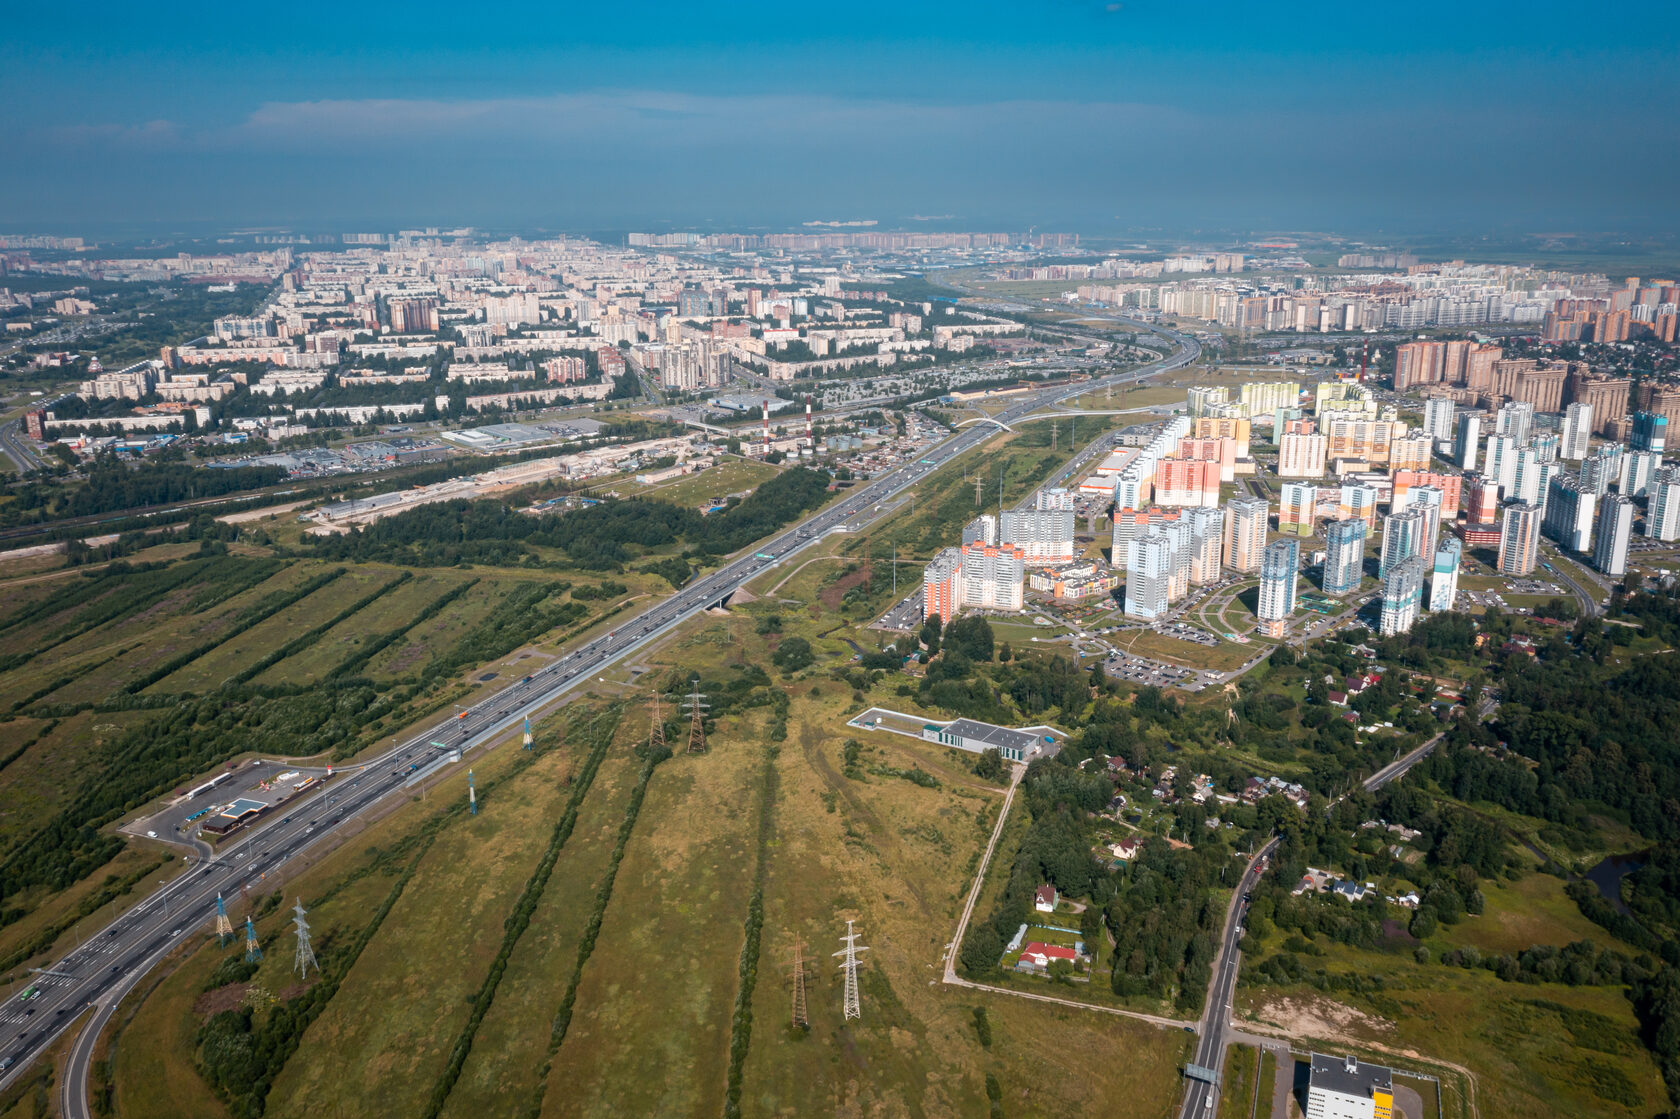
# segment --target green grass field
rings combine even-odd
[[[1220,1087],[1218,1113],[1219,1119],[1252,1119],[1254,1112],[1258,1052],[1254,1049],[1243,1045],[1228,1045],[1224,1074]],[[1269,1116],[1269,1094],[1263,1093],[1267,1108],[1266,1115]]]
[[[931,983],[1001,791],[974,778],[959,755],[913,740],[869,735],[868,764],[923,768],[941,783],[935,790],[891,777],[843,777],[836,728],[855,705],[849,690],[811,671],[805,679],[776,682],[791,698],[787,738],[772,757],[778,779],[766,850],[764,922],[742,1086],[745,1113],[792,1115],[837,1111],[966,1115],[985,1108],[984,1075],[998,1076],[1012,1115],[1141,1107],[1128,1113],[1167,1114],[1178,1096],[1184,1034],[997,997],[986,1001],[997,1038],[989,1051],[978,1044],[970,1021],[974,1000]],[[716,1114],[722,1106],[747,896],[753,876],[767,715],[752,708],[720,719],[707,755],[675,757],[656,770],[625,854],[544,1099],[544,1114]],[[477,819],[454,819],[275,1085],[268,1114],[415,1115],[423,1105],[499,939],[501,925],[559,808],[575,746],[547,754],[489,798]],[[626,749],[647,723],[632,712],[597,779],[441,1114],[495,1114],[528,1095],[622,813],[636,765]],[[415,803],[286,885],[287,894],[326,895],[310,908],[319,935],[345,936],[389,880],[374,847],[398,842],[437,808]],[[725,674],[734,661],[767,662],[768,640],[746,613],[700,621],[651,656],[656,674],[678,667]],[[867,942],[861,1021],[842,1022],[830,954],[848,916]],[[175,1016],[174,1049],[190,1044],[191,1000],[168,985],[203,983],[184,968],[143,1005],[139,1015]],[[788,1029],[789,968],[796,940],[809,960],[810,1031]],[[278,937],[257,983],[279,991],[287,955],[282,911],[260,926]],[[784,611],[784,632],[815,637],[830,619]],[[850,649],[833,637],[817,642],[827,664],[849,657]],[[164,1113],[176,1097],[160,1095],[149,1115]],[[820,594],[821,565],[812,566],[809,589]],[[492,759],[479,773],[497,773],[506,761]]]
[[[1278,1072],[1278,1058],[1272,1051],[1268,1050],[1261,1054],[1257,1072],[1259,1099],[1254,1111],[1254,1119],[1269,1119],[1272,1115],[1270,1102],[1275,1090],[1275,1083]]]
[[[1485,970],[1415,963],[1408,957],[1336,946],[1313,962],[1334,972],[1383,977],[1384,990],[1359,997],[1328,997],[1304,985],[1285,988],[1243,986],[1239,991],[1238,1016],[1285,1028],[1299,1041],[1354,1044],[1366,1041],[1394,1050],[1441,1056],[1475,1071],[1477,1099],[1483,1114],[1515,1117],[1648,1115],[1665,1105],[1666,1094],[1653,1060],[1639,1040],[1632,1008],[1620,989],[1503,982]],[[1565,929],[1544,929],[1543,943],[1565,943]]]
[[[1244,645],[1222,640],[1216,648],[1143,630],[1133,633],[1125,632],[1111,636],[1117,647],[1133,653],[1166,662],[1194,668],[1227,671],[1238,668],[1254,655],[1260,647],[1259,643]]]
[[[698,507],[715,499],[724,499],[727,495],[753,489],[778,473],[779,467],[751,460],[725,457],[709,469],[673,480],[648,486],[631,485],[624,492],[637,494],[688,507]]]

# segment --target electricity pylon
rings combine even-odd
[[[533,750],[533,736],[531,728],[530,716],[528,714],[524,717],[523,738],[523,743],[524,749],[528,751]]]
[[[660,710],[658,690],[654,689],[650,695],[650,719],[649,750],[650,754],[654,753],[665,746],[665,740],[663,718]]]
[[[697,675],[693,680],[691,695],[682,703],[691,716],[691,723],[688,747],[689,754],[702,754],[707,751],[704,728],[705,713],[709,706],[705,701],[706,696],[698,691],[699,679]]]
[[[808,1029],[809,1023],[806,1002],[805,977],[805,966],[802,954],[803,943],[796,941],[793,947],[792,978],[792,1012],[791,1019],[793,1028]]]
[[[263,958],[251,918],[248,914],[246,924],[246,961],[251,962],[259,962]]]
[[[310,927],[306,919],[306,912],[301,904],[301,898],[298,898],[294,911],[294,921],[296,937],[296,966],[301,978],[306,980],[308,967],[314,966],[319,974],[321,970],[312,948],[310,934]]]
[[[469,789],[469,814],[476,816],[477,811],[475,781],[473,771],[469,769],[468,779]]]
[[[225,947],[233,933],[222,894],[218,893],[216,899],[216,931],[220,946]]]
[[[848,933],[842,938],[843,949],[833,955],[844,958],[840,966],[844,974],[844,993],[843,1016],[846,1020],[861,1018],[861,1013],[857,981],[857,953],[868,950],[867,946],[859,946],[855,943],[858,935],[853,930],[853,920],[847,920]]]

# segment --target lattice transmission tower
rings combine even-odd
[[[792,949],[792,1000],[791,1023],[794,1028],[809,1029],[809,1023],[806,1000],[806,977],[802,942],[796,941]]]
[[[650,716],[649,753],[654,753],[666,746],[663,716],[660,707],[658,690],[654,689],[650,694]]]
[[[853,930],[853,920],[847,920],[848,933],[841,939],[844,947],[833,955],[843,958],[840,966],[844,974],[844,993],[843,1016],[846,1020],[861,1018],[861,1013],[857,981],[857,953],[868,950],[867,946],[856,945],[858,935]]]
[[[245,957],[248,962],[259,962],[263,957],[251,917],[248,915],[245,925],[246,943],[246,953]]]
[[[691,723],[687,751],[691,754],[704,754],[707,750],[704,726],[705,713],[709,707],[705,695],[699,692],[699,679],[697,675],[693,680],[691,693],[683,702],[683,706],[690,715]]]
[[[306,912],[299,897],[294,909],[294,922],[296,938],[296,966],[301,978],[306,980],[308,968],[314,966],[318,974],[321,970],[312,948],[309,924],[306,919]]]
[[[216,931],[220,946],[225,947],[233,935],[233,931],[222,895],[218,893],[216,900]]]

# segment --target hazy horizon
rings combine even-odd
[[[0,218],[9,228],[182,225],[330,227],[461,224],[508,228],[796,227],[811,220],[873,219],[892,229],[931,216],[964,228],[1346,230],[1393,233],[1568,230],[1666,231],[1680,159],[1680,122],[1655,108],[1650,90],[1668,87],[1680,35],[1672,22],[1581,21],[1555,2],[1504,12],[1434,3],[1410,5],[1402,27],[1386,12],[1307,4],[1283,20],[1265,10],[1215,3],[1189,21],[1175,5],[1130,3],[860,5],[798,22],[765,5],[714,11],[646,4],[634,16],[510,5],[481,20],[442,5],[411,4],[399,11],[305,7],[264,15],[202,4],[178,5],[167,22],[133,7],[22,10],[11,17],[0,81],[10,111],[1,125]]]

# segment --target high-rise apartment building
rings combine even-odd
[[[1322,588],[1326,594],[1336,595],[1346,594],[1359,586],[1363,575],[1364,545],[1368,530],[1368,524],[1361,518],[1348,518],[1330,522],[1326,529],[1326,557],[1323,570]]]
[[[1170,600],[1170,586],[1175,560],[1173,544],[1162,527],[1153,526],[1147,534],[1130,542],[1126,559],[1126,579],[1124,593],[1124,613],[1129,616],[1150,619],[1159,618],[1167,612]]]
[[[994,545],[998,544],[998,518],[990,514],[983,514],[965,524],[961,537],[963,545],[977,544]]]
[[[1647,411],[1639,411],[1634,414],[1630,439],[1630,446],[1633,450],[1654,452],[1660,455],[1666,448],[1666,434],[1669,424],[1669,417],[1663,414]]]
[[[1438,383],[1464,386],[1484,391],[1491,389],[1493,382],[1492,369],[1503,353],[1499,347],[1462,340],[1442,342],[1420,341],[1396,346],[1394,384],[1395,392],[1404,392],[1413,387]]]
[[[1580,461],[1587,456],[1590,446],[1590,439],[1593,428],[1591,404],[1576,401],[1565,408],[1560,449],[1560,458],[1570,461]]]
[[[1496,433],[1511,436],[1518,446],[1526,445],[1533,432],[1535,408],[1531,402],[1513,401],[1502,406],[1495,417]]]
[[[1186,460],[1212,461],[1218,465],[1218,481],[1223,482],[1233,481],[1237,456],[1235,439],[1226,438],[1205,438],[1188,437],[1178,440],[1176,458]],[[1162,485],[1157,477],[1157,490]]]
[[[962,597],[958,606],[1017,611],[1024,607],[1025,563],[1020,549],[1004,545],[971,544],[963,547],[959,579]]]
[[[1219,500],[1221,464],[1217,460],[1209,461],[1194,459],[1166,458],[1156,463],[1155,500],[1157,504],[1169,507],[1194,506],[1216,506]],[[1231,445],[1228,440],[1222,442]]]
[[[1453,437],[1456,405],[1453,399],[1444,397],[1432,397],[1424,401],[1424,415],[1423,430],[1432,440],[1441,441],[1449,440]]]
[[[1617,491],[1628,497],[1647,496],[1656,470],[1662,468],[1662,457],[1660,452],[1631,450],[1620,457]]]
[[[1631,383],[1631,378],[1595,375],[1583,365],[1576,364],[1569,372],[1566,390],[1569,401],[1588,403],[1592,408],[1597,431],[1608,433],[1627,416]],[[1540,409],[1546,411],[1557,409]]]
[[[1226,507],[1223,561],[1226,567],[1242,573],[1253,573],[1259,570],[1266,541],[1269,506],[1263,498],[1239,496],[1231,500]]]
[[[1426,555],[1434,548],[1443,519],[1450,517],[1445,505],[1445,494],[1441,488],[1431,485],[1421,485],[1410,488],[1405,509],[1422,509],[1426,517],[1426,526],[1424,530],[1424,543],[1417,554]]]
[[[1498,568],[1501,573],[1508,576],[1526,576],[1534,571],[1538,561],[1538,545],[1541,526],[1541,512],[1538,506],[1525,503],[1516,503],[1506,507],[1501,528]]]
[[[1272,414],[1277,408],[1294,406],[1299,403],[1300,389],[1299,383],[1291,381],[1277,382],[1254,382],[1241,385],[1239,400],[1250,418]]]
[[[1074,555],[1075,513],[1067,510],[1011,510],[1003,513],[999,521],[998,540],[1000,544],[1020,547],[1029,566],[1071,561]]]
[[[947,622],[956,616],[961,600],[960,578],[962,554],[959,548],[946,548],[940,550],[924,570],[922,613],[923,620],[936,616]]]
[[[1192,432],[1196,438],[1230,438],[1234,440],[1238,459],[1249,458],[1251,421],[1243,416],[1227,415],[1223,416],[1207,415],[1195,419]]]
[[[1619,494],[1606,496],[1600,504],[1597,517],[1596,540],[1593,555],[1593,566],[1604,574],[1615,576],[1625,575],[1627,568],[1627,556],[1632,534],[1634,503],[1630,497]]]
[[[1665,467],[1656,471],[1646,515],[1646,535],[1654,539],[1665,541],[1680,539],[1680,467]]]
[[[1280,488],[1278,515],[1278,532],[1300,536],[1311,536],[1313,532],[1318,489],[1314,484],[1302,482],[1284,482]]]
[[[1192,584],[1201,585],[1217,581],[1222,573],[1224,509],[1218,507],[1198,507],[1185,510],[1185,519],[1191,527],[1190,546],[1190,568],[1189,577]]]
[[[1408,429],[1406,423],[1396,420],[1352,419],[1336,417],[1328,420],[1325,429],[1328,438],[1327,455],[1331,460],[1344,459],[1361,461],[1374,465],[1387,465],[1390,461],[1392,444],[1405,435]]]
[[[1187,416],[1193,420],[1208,414],[1215,407],[1229,403],[1229,389],[1224,386],[1192,386],[1187,392]]]
[[[1380,491],[1374,486],[1367,483],[1353,482],[1343,482],[1341,486],[1338,513],[1338,518],[1358,517],[1366,521],[1368,526],[1375,526],[1377,507]]]
[[[1379,563],[1379,577],[1385,577],[1397,565],[1409,558],[1425,554],[1431,546],[1426,537],[1430,517],[1428,511],[1420,507],[1409,507],[1385,518]]]
[[[1542,462],[1537,450],[1532,447],[1524,447],[1517,451],[1513,485],[1511,495],[1516,500],[1531,503],[1543,503],[1545,496],[1545,487],[1550,476],[1559,471],[1559,464],[1554,462]]]
[[[1288,620],[1296,608],[1299,559],[1299,541],[1285,537],[1268,544],[1264,550],[1261,569],[1258,608],[1259,628],[1262,633],[1275,638],[1285,637]]]
[[[964,607],[1019,611],[1024,605],[1025,564],[1020,549],[975,542],[960,547],[942,549],[923,571],[923,620],[936,615],[949,623]]]
[[[1284,478],[1318,478],[1324,476],[1327,460],[1328,440],[1326,436],[1315,432],[1286,432],[1279,438],[1279,452],[1278,475]]]
[[[1076,495],[1074,491],[1058,487],[1045,487],[1036,493],[1034,503],[1035,509],[1054,511],[1073,511],[1076,506]]]
[[[1396,470],[1391,474],[1391,511],[1398,511],[1410,502],[1412,488],[1424,485],[1432,486],[1442,491],[1443,519],[1448,521],[1455,519],[1462,499],[1465,480],[1463,476],[1432,471]]]
[[[1419,615],[1425,578],[1424,558],[1413,554],[1392,567],[1383,577],[1383,593],[1379,623],[1379,633],[1383,636],[1390,636],[1409,631]]]
[[[1465,475],[1466,519],[1469,524],[1490,524],[1495,522],[1498,516],[1499,494],[1497,483],[1479,474]]]
[[[1621,461],[1625,450],[1621,444],[1607,444],[1601,446],[1593,453],[1583,460],[1580,471],[1580,481],[1583,487],[1596,495],[1601,496],[1607,493],[1611,485],[1618,482],[1621,476]]]
[[[1483,473],[1498,484],[1502,495],[1508,498],[1513,494],[1519,444],[1515,437],[1507,434],[1496,434],[1488,436],[1485,464]]]
[[[1454,537],[1447,537],[1436,548],[1429,592],[1429,608],[1432,612],[1452,609],[1455,601],[1463,547],[1462,542]]]
[[[1426,470],[1431,463],[1434,447],[1433,440],[1420,432],[1415,432],[1394,440],[1390,446],[1389,464],[1391,469]]]
[[[1172,566],[1169,581],[1168,595],[1169,603],[1178,601],[1186,595],[1191,584],[1192,548],[1192,527],[1184,518],[1165,524],[1163,529],[1172,547]]]
[[[1443,382],[1444,345],[1432,342],[1412,342],[1396,347],[1393,387],[1398,394],[1418,386]]]
[[[1544,533],[1563,547],[1578,552],[1587,552],[1591,543],[1595,510],[1598,496],[1576,476],[1561,474],[1551,480],[1548,502],[1544,514]]]
[[[1472,414],[1462,414],[1457,417],[1453,459],[1462,470],[1471,471],[1478,469],[1478,453],[1480,449],[1480,436],[1481,416]]]

